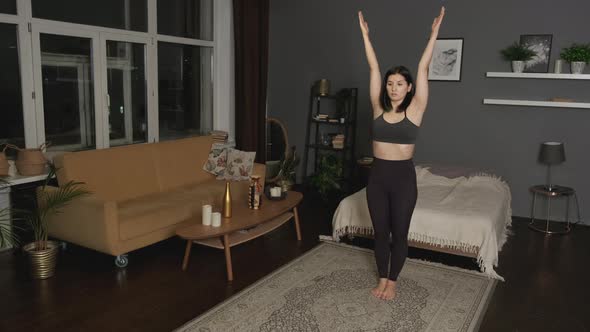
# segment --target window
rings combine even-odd
[[[147,142],[147,106],[145,64],[145,48],[143,44],[116,41],[107,41],[107,83],[109,105],[107,105],[109,112],[109,130],[110,146]]]
[[[9,14],[16,14],[17,12],[16,4],[16,0],[0,0],[0,13]]]
[[[0,143],[8,143],[23,147],[25,146],[21,82],[19,67],[19,54],[17,38],[17,25],[0,23],[0,61],[3,67],[0,71],[0,112]]]
[[[212,84],[211,80],[212,62],[212,50],[208,47],[201,47],[160,42],[158,46],[159,111],[159,127],[160,139],[164,140],[209,133],[212,128]]]
[[[223,45],[230,44],[218,34],[228,31],[231,0],[105,0],[101,1],[59,0],[0,0],[0,58],[4,68],[0,74],[0,143],[7,142],[23,147],[37,147],[46,142],[50,142],[49,150],[71,151],[173,139],[210,133],[213,127],[214,84],[229,83],[229,75],[217,74],[223,77],[218,81],[214,79],[214,57],[219,43],[213,39],[224,40]],[[214,15],[222,15],[223,28],[214,33]],[[225,118],[215,114],[216,121],[223,122]]]
[[[42,73],[43,104],[45,135],[45,140],[50,142],[53,147],[58,146],[70,150],[95,148],[96,144],[95,130],[93,80],[92,76],[93,68],[91,40],[87,38],[65,36],[46,34],[40,34]]]
[[[159,0],[157,8],[158,16],[158,33],[173,36],[206,40],[213,40],[213,7],[212,0]]]
[[[32,0],[33,17],[74,23],[99,26],[120,29],[147,32],[147,5],[146,0],[128,0],[124,1],[118,0],[85,1],[75,0]]]

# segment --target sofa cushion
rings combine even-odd
[[[206,162],[203,166],[203,170],[204,170],[216,176],[222,175],[226,168],[227,164],[228,151],[229,145],[222,143],[214,143],[211,147],[208,158]]]
[[[215,178],[212,174],[205,172],[202,168],[206,161],[213,141],[212,136],[199,136],[179,140],[167,141],[152,144],[154,148],[155,160],[159,181],[161,192],[191,184],[199,183]]]
[[[159,183],[152,150],[150,144],[136,144],[125,146],[67,153],[55,157],[55,163],[58,169],[58,183],[62,185],[72,180],[85,183],[86,188],[102,199],[116,201],[130,199],[159,191]]]
[[[126,240],[185,221],[192,220],[200,223],[202,210],[202,205],[214,203],[215,206],[219,206],[223,196],[225,183],[213,179],[198,184],[181,187],[171,191],[154,194],[126,201],[119,203],[120,239]]]
[[[248,152],[230,148],[228,152],[228,156],[226,168],[222,175],[217,176],[217,179],[236,181],[249,180],[252,174],[255,156],[257,152]]]

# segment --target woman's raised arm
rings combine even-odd
[[[411,103],[415,104],[420,111],[425,111],[428,99],[428,70],[432,57],[435,43],[438,36],[440,26],[445,14],[445,8],[441,7],[440,13],[434,20],[432,24],[430,39],[429,40],[421,58],[418,67],[414,99]]]
[[[364,42],[365,51],[370,71],[370,100],[373,108],[373,112],[374,118],[380,114],[381,107],[379,101],[380,92],[381,86],[381,75],[377,58],[369,37],[369,28],[367,23],[364,19],[363,15],[360,10],[358,13],[359,22]]]

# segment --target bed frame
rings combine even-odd
[[[464,251],[447,247],[432,245],[420,242],[409,240],[407,244],[411,247],[422,249],[450,254],[472,258],[477,258],[477,254],[479,251],[479,247],[472,247],[472,249],[468,251]],[[364,234],[350,233],[346,236],[359,237],[373,239],[373,236]]]

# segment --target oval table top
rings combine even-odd
[[[186,240],[196,240],[222,236],[231,233],[256,226],[272,219],[282,214],[291,210],[299,204],[303,197],[302,193],[294,191],[288,191],[285,199],[277,201],[270,200],[263,196],[264,198],[260,209],[255,210],[248,207],[245,201],[240,204],[233,202],[232,207],[232,218],[221,218],[221,227],[206,226],[199,222],[185,227],[179,228],[176,232],[177,235]]]

